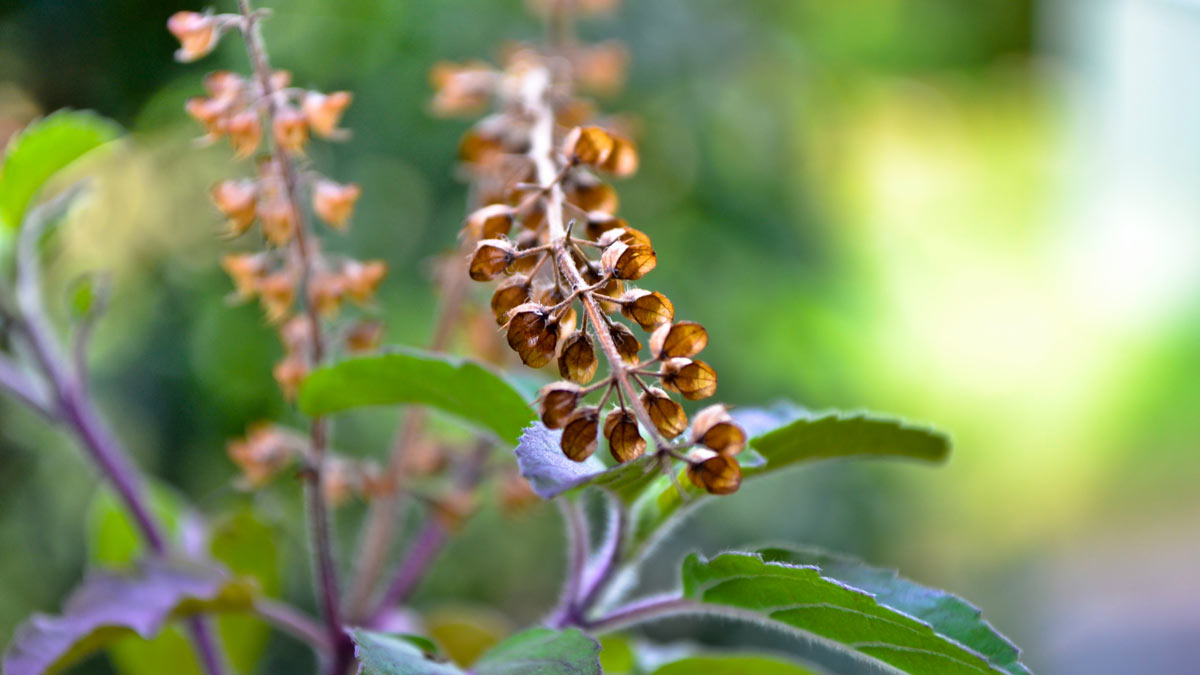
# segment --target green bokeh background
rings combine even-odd
[[[1200,656],[1200,496],[1200,123],[1200,5],[1177,0],[743,0],[628,0],[616,14],[581,26],[588,39],[622,39],[635,57],[628,88],[601,106],[638,120],[643,169],[619,186],[624,217],[654,238],[660,264],[646,284],[671,296],[679,315],[707,325],[724,401],[747,406],[788,398],[813,408],[868,408],[934,423],[955,435],[956,452],[948,466],[828,464],[765,480],[703,509],[670,539],[645,577],[647,588],[670,584],[686,551],[713,552],[765,539],[798,541],[848,551],[969,598],[1022,647],[1034,671],[1186,673]],[[283,594],[311,607],[300,512],[288,481],[252,498],[235,490],[223,443],[257,419],[288,417],[269,374],[279,347],[254,306],[229,306],[207,185],[231,172],[227,147],[192,150],[196,129],[181,110],[208,69],[246,65],[234,40],[201,64],[176,65],[164,19],[189,4],[151,0],[35,0],[0,4],[0,129],[61,106],[96,109],[132,131],[121,151],[101,161],[91,203],[70,226],[47,273],[60,292],[79,271],[105,269],[114,274],[113,308],[99,329],[92,365],[101,403],[142,464],[212,514],[253,501],[283,546]],[[453,246],[466,194],[454,177],[454,148],[468,122],[429,116],[427,70],[439,59],[490,58],[505,40],[537,38],[540,27],[517,0],[278,0],[265,32],[275,61],[305,87],[354,90],[349,143],[314,145],[311,155],[323,172],[365,187],[352,231],[328,237],[331,249],[387,260],[392,270],[379,300],[392,342],[421,345],[433,320],[429,258]],[[96,491],[95,474],[68,440],[4,400],[0,409],[0,644],[31,610],[54,610],[83,570],[84,514]],[[422,609],[495,606],[487,621],[515,626],[538,619],[552,604],[562,563],[556,514],[543,506],[516,516],[487,511],[465,530],[414,601]],[[338,441],[352,453],[382,458],[396,412],[347,415]],[[261,672],[308,666],[294,643],[275,638]],[[723,628],[703,627],[699,636],[718,643],[744,639]],[[357,509],[338,516],[350,552]],[[663,641],[683,635],[683,624],[654,632]],[[84,668],[111,673],[104,657]]]

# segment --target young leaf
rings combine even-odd
[[[598,656],[599,646],[593,639],[574,629],[563,631],[540,628],[519,633],[500,643],[483,655],[469,671],[473,675],[597,675],[601,673]],[[438,661],[437,656],[406,638],[358,629],[352,631],[362,675],[463,675],[464,671],[450,664]]]
[[[875,416],[865,413],[827,413],[817,417],[804,417],[753,438],[749,444],[767,460],[763,467],[747,469],[746,475],[776,470],[799,462],[851,456],[907,458],[932,462],[944,461],[950,453],[950,439],[943,434],[927,428],[910,426],[902,421]]]
[[[90,112],[60,111],[30,124],[16,137],[9,142],[0,171],[0,231],[9,232],[19,228],[30,203],[38,191],[53,175],[89,152],[119,136],[120,128],[114,123]]]
[[[91,572],[67,600],[60,616],[34,615],[17,629],[3,659],[3,672],[7,675],[37,675],[56,672],[94,651],[126,635],[133,634],[149,637],[157,634],[167,621],[201,612],[247,610],[252,604],[253,590],[244,583],[233,581],[220,570],[152,560],[144,563],[131,573],[121,574],[105,571]]]
[[[505,442],[516,444],[523,428],[534,419],[533,411],[523,396],[501,376],[479,364],[409,348],[399,348],[386,354],[348,359],[314,371],[302,384],[298,399],[301,410],[311,416],[325,415],[357,407],[405,403],[417,403],[434,407],[495,432]]]
[[[758,551],[764,561],[819,567],[822,575],[874,595],[878,602],[930,624],[935,631],[978,652],[991,663],[1014,675],[1029,675],[1029,670],[1019,662],[1020,650],[981,616],[981,610],[959,597],[943,591],[922,586],[899,576],[895,570],[874,567],[852,557],[808,548],[764,548]]]
[[[713,606],[713,614],[762,622],[834,651],[847,652],[869,662],[886,664],[902,672],[916,674],[933,672],[949,675],[1005,672],[982,655],[937,632],[929,624],[879,603],[871,594],[822,576],[819,568],[767,561],[757,554],[727,553],[706,560],[694,554],[685,559],[683,566],[683,596],[703,604],[696,611],[703,612],[705,606]]]

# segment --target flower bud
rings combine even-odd
[[[326,179],[321,179],[316,182],[313,189],[313,210],[324,221],[336,229],[343,229],[352,214],[356,203],[361,194],[361,187],[356,184],[342,184]]]
[[[505,272],[515,259],[516,250],[509,241],[502,239],[486,239],[477,243],[469,264],[469,277],[476,281],[487,281]]]
[[[612,151],[614,144],[614,138],[605,130],[595,126],[575,127],[570,131],[565,139],[563,152],[572,162],[588,164],[595,166],[605,162]]]
[[[372,299],[387,272],[387,264],[382,260],[357,261],[350,260],[344,265],[341,272],[347,295],[357,303],[366,303]]]
[[[647,291],[640,289],[633,289],[628,291],[622,296],[621,311],[624,316],[636,322],[643,330],[652,331],[659,327],[672,321],[674,314],[673,304],[663,293]]]
[[[246,86],[246,80],[241,76],[231,71],[224,70],[210,72],[203,78],[203,85],[206,91],[215,99],[222,102],[235,100],[242,94]]]
[[[373,353],[380,344],[383,332],[383,322],[376,320],[358,320],[345,335],[345,344],[347,351],[353,354]]]
[[[650,388],[641,395],[640,399],[656,428],[664,437],[669,439],[674,438],[683,432],[687,427],[688,420],[685,411],[681,405],[669,397],[667,393],[657,388]]]
[[[273,134],[276,143],[287,152],[301,153],[308,139],[308,125],[304,115],[299,111],[290,106],[283,106],[276,111],[273,123]]]
[[[636,172],[639,164],[638,155],[636,150],[631,142],[619,137],[614,137],[613,149],[605,160],[597,167],[618,177],[627,177]]]
[[[743,429],[736,424],[724,405],[716,404],[705,408],[697,413],[693,421],[691,439],[693,443],[704,445],[722,455],[731,456],[741,452],[746,444],[746,435]]]
[[[202,125],[208,133],[214,136],[219,136],[225,132],[227,126],[223,117],[228,107],[226,103],[219,100],[202,97],[193,97],[188,99],[185,105],[185,112]]]
[[[560,375],[566,379],[579,384],[586,384],[592,380],[598,367],[598,360],[591,338],[582,331],[572,333],[563,340],[559,346],[558,365]]]
[[[344,91],[334,92],[327,95],[313,91],[309,91],[305,95],[301,105],[301,109],[304,119],[315,134],[325,138],[335,137],[338,133],[338,125],[342,115],[352,100],[352,93]]]
[[[660,370],[661,381],[664,389],[679,393],[689,400],[698,400],[710,397],[715,393],[717,384],[717,376],[715,371],[707,364],[701,361],[684,358],[671,358],[664,362]]]
[[[229,219],[228,224],[229,233],[234,236],[243,234],[251,227],[256,217],[257,184],[250,180],[225,180],[214,186],[211,191],[211,198],[218,210]]]
[[[735,493],[740,486],[741,478],[740,467],[734,458],[719,454],[705,460],[689,465],[686,473],[694,485],[716,495],[725,495]]]
[[[286,433],[274,425],[260,423],[250,428],[245,438],[231,440],[226,447],[231,459],[241,470],[248,484],[252,487],[261,486],[290,463],[297,451]]]
[[[637,280],[656,267],[656,254],[652,249],[646,246],[631,246],[623,242],[618,241],[604,250],[601,259],[601,263],[604,269],[615,278],[626,280]]]
[[[308,368],[302,356],[298,354],[290,354],[274,366],[273,375],[279,386],[285,399],[291,400],[295,398],[299,386],[308,373]]]
[[[243,299],[250,298],[257,294],[259,286],[266,269],[266,260],[264,254],[226,254],[221,260],[221,265],[234,283],[238,297]]]
[[[284,318],[290,309],[295,296],[296,279],[286,270],[273,273],[263,278],[259,284],[258,291],[269,322],[273,323]]]
[[[610,453],[618,463],[625,463],[636,459],[641,456],[645,451],[647,444],[640,434],[636,418],[633,413],[623,408],[612,411],[606,418],[603,431],[609,443]]]
[[[514,210],[511,206],[504,204],[490,204],[474,211],[468,216],[466,226],[469,233],[472,237],[480,239],[494,239],[509,235],[514,221]]]
[[[593,454],[598,444],[598,426],[599,416],[597,408],[593,406],[576,409],[567,420],[563,429],[560,446],[566,457],[577,462],[583,462]]]
[[[492,296],[491,306],[497,325],[503,325],[508,319],[509,313],[516,307],[529,302],[532,285],[526,276],[517,274],[500,283]]]
[[[580,386],[569,382],[556,382],[544,386],[538,394],[541,401],[541,418],[543,423],[547,428],[556,429],[564,427],[568,419],[574,411],[582,396]]]
[[[624,83],[628,66],[629,56],[623,45],[613,40],[580,50],[576,59],[576,77],[584,87],[602,95],[610,95],[616,93]]]
[[[623,360],[628,363],[635,364],[639,362],[639,354],[641,350],[641,344],[631,330],[623,324],[614,321],[610,326],[610,334],[613,340],[617,350]]]
[[[527,303],[511,310],[506,338],[509,346],[518,353],[523,363],[531,367],[538,368],[546,365],[554,355],[558,337],[557,325],[550,318],[546,307],[536,303]]]
[[[308,284],[309,300],[314,308],[323,316],[328,317],[335,316],[340,308],[342,297],[345,292],[345,284],[342,277],[326,271],[313,273]]]
[[[253,108],[248,108],[233,115],[229,118],[227,129],[236,158],[245,158],[254,154],[260,144],[262,133],[261,122],[258,114]]]
[[[308,350],[312,335],[311,330],[311,324],[307,315],[296,315],[282,323],[279,329],[279,336],[286,352],[304,353]]]
[[[219,38],[219,34],[215,17],[209,13],[201,13],[189,11],[178,11],[168,19],[167,25],[168,29],[181,43],[180,49],[175,52],[175,58],[181,62],[191,62],[203,57],[210,53],[215,47]]]
[[[279,194],[274,194],[259,202],[257,208],[258,216],[262,224],[263,233],[271,244],[280,246],[289,242],[295,234],[297,223],[295,213],[291,203],[287,198]]]
[[[708,340],[707,332],[699,323],[688,321],[683,321],[672,324],[665,324],[654,330],[650,338],[650,346],[651,354],[656,358],[686,358],[696,355],[706,347]]]

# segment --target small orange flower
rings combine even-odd
[[[210,53],[215,47],[219,39],[219,35],[216,18],[210,13],[202,13],[187,11],[180,11],[172,15],[168,20],[167,24],[168,30],[181,42],[181,48],[175,52],[176,59],[181,62],[191,62],[203,57]]]
[[[356,184],[342,184],[326,179],[321,179],[316,182],[313,189],[313,210],[324,221],[336,229],[344,228],[352,214],[356,203],[361,194],[361,187]]]
[[[301,105],[302,114],[312,131],[319,136],[327,138],[334,137],[339,134],[338,124],[345,110],[352,101],[352,93],[344,91],[334,92],[326,95],[318,92],[311,91],[306,93]]]

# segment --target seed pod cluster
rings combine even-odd
[[[561,449],[568,458],[581,462],[595,454],[602,436],[615,462],[631,462],[651,450],[679,457],[691,446],[688,474],[693,482],[714,494],[733,492],[741,480],[735,455],[745,446],[745,435],[721,405],[704,409],[690,424],[684,407],[673,395],[690,402],[714,396],[718,379],[714,368],[696,357],[708,344],[708,333],[699,323],[676,320],[674,303],[659,290],[638,287],[659,262],[650,236],[619,215],[620,198],[609,180],[631,176],[638,167],[638,154],[626,128],[611,119],[595,117],[593,104],[576,96],[572,86],[611,91],[621,78],[626,62],[623,49],[611,43],[590,47],[568,39],[549,52],[524,44],[508,51],[499,69],[480,62],[436,65],[430,77],[436,91],[432,109],[441,114],[475,114],[491,102],[493,109],[469,129],[460,143],[459,158],[478,204],[465,218],[461,234],[466,253],[466,275],[478,282],[497,282],[490,299],[491,313],[510,347],[524,364],[537,369],[554,363],[562,380],[544,387],[539,398],[541,419],[548,428],[561,430]],[[560,3],[539,2],[535,11],[557,13]]]
[[[236,300],[259,299],[269,321],[278,326],[285,354],[272,370],[285,396],[290,397],[325,350],[319,322],[337,319],[347,301],[369,308],[388,267],[382,260],[358,260],[325,254],[310,222],[309,212],[331,229],[344,230],[349,224],[362,191],[358,184],[338,182],[309,170],[301,171],[297,161],[312,138],[339,139],[347,134],[338,125],[353,96],[345,91],[326,93],[293,87],[290,72],[265,67],[252,76],[221,70],[208,74],[202,82],[207,95],[190,98],[184,108],[204,129],[204,143],[227,137],[237,158],[256,157],[253,176],[223,180],[212,187],[210,195],[215,207],[227,219],[226,234],[232,238],[252,232],[258,224],[264,244],[259,250],[228,254],[221,263],[234,282]],[[210,53],[224,32],[252,32],[251,19],[239,14],[177,12],[168,20],[168,28],[180,41],[179,60],[192,61]],[[358,353],[372,349],[380,342],[381,323],[359,319],[340,332],[340,348]]]

